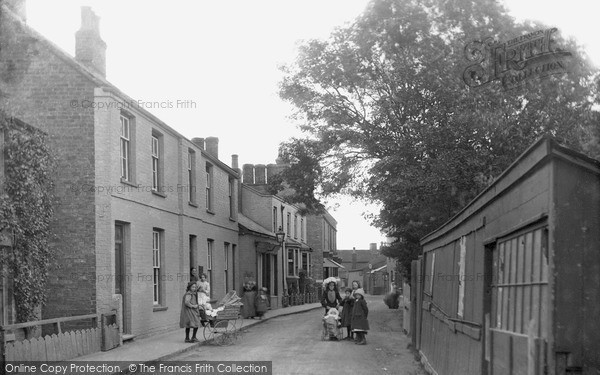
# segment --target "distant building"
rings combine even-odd
[[[286,207],[280,218],[281,227],[287,235],[286,245],[288,262],[297,270],[292,274],[291,268],[287,267],[287,283],[292,286],[299,282],[299,270],[308,271],[307,275],[318,282],[324,279],[324,273],[329,274],[337,273],[338,265],[330,262],[325,263],[325,259],[334,256],[337,250],[337,221],[327,212],[317,215],[302,215],[297,205],[284,204],[284,199],[278,196],[270,196],[279,201],[282,207]],[[287,165],[279,162],[275,164],[243,164],[243,185],[248,186],[266,196],[268,195],[268,180],[285,169]],[[287,191],[279,193],[283,196]],[[276,217],[273,213],[270,217]]]
[[[306,244],[306,234],[305,217],[299,213],[296,206],[286,203],[278,196],[268,194],[258,185],[243,183],[240,189],[240,217],[239,224],[240,262],[241,282],[253,280],[257,283],[258,287],[267,287],[271,300],[271,308],[281,308],[284,291],[298,290],[299,286],[300,273],[304,272],[309,276],[314,273],[312,249]],[[281,231],[285,233],[285,240],[282,247],[277,241],[276,233]]]
[[[383,273],[388,273],[381,267],[386,265],[387,259],[385,256],[379,254],[376,243],[371,243],[368,250],[359,250],[355,249],[349,250],[337,250],[337,259],[344,268],[340,271],[340,278],[342,279],[343,285],[347,286],[351,285],[354,280],[359,281],[366,293],[373,294],[381,294],[380,289],[382,290],[385,286],[384,280],[388,280],[387,276],[383,278]],[[375,269],[377,273],[373,272]]]
[[[332,259],[337,255],[337,222],[327,210],[324,214],[314,215],[309,215],[307,218],[308,225],[307,226],[308,245],[315,250],[314,253],[315,255],[314,264],[317,265],[321,264],[321,267],[316,266],[314,277],[318,282],[330,276],[337,276],[341,265]]]

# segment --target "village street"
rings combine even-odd
[[[210,344],[204,345],[193,351],[184,353],[168,360],[176,361],[273,361],[273,374],[407,374],[415,375],[424,373],[407,346],[411,340],[401,332],[402,309],[390,309],[383,303],[382,296],[366,296],[369,308],[369,321],[371,329],[367,336],[367,345],[360,346],[348,341],[321,341],[322,328],[321,323],[323,309],[318,309],[298,314],[279,317],[251,327],[232,345],[222,347]]]

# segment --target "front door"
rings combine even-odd
[[[484,335],[485,352],[484,357],[484,369],[488,375],[517,374],[545,374],[547,363],[546,354],[549,322],[548,317],[549,302],[548,297],[548,232],[546,227],[539,226],[500,239],[488,252],[486,289],[489,293],[486,303],[486,331]]]
[[[127,283],[128,279],[126,271],[126,266],[125,225],[121,224],[115,224],[115,273],[115,294],[120,294],[122,301],[122,317],[123,333],[125,334],[130,333],[130,329],[126,312],[128,311],[127,300]]]

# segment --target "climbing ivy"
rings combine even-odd
[[[0,229],[3,242],[11,241],[13,246],[1,248],[0,259],[3,270],[12,278],[17,322],[36,320],[36,310],[46,302],[48,273],[54,259],[54,254],[49,242],[51,234],[50,223],[52,215],[53,187],[52,173],[54,168],[54,161],[46,142],[46,134],[0,112],[0,130],[4,135],[4,173],[0,195]]]

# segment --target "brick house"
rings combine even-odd
[[[293,224],[286,224],[283,230],[287,233],[286,227],[295,228],[297,227],[304,228],[302,232],[305,236],[300,242],[308,246],[311,252],[305,256],[308,257],[308,266],[300,268],[310,269],[309,276],[318,282],[327,277],[324,274],[328,268],[339,268],[337,263],[326,262],[326,259],[335,256],[337,249],[337,221],[329,212],[325,211],[325,213],[316,215],[312,214],[304,216],[299,214],[293,214],[285,220],[291,220]],[[269,179],[288,167],[278,159],[276,163],[267,165],[259,164],[255,165],[249,164],[244,164],[243,177],[243,181],[244,185],[252,186],[255,189],[266,194]],[[290,191],[286,190],[280,193],[281,197],[290,192],[293,188],[288,188]],[[298,253],[300,257],[304,257],[301,246]],[[297,240],[296,234],[293,240]],[[293,241],[289,246],[293,247]],[[298,274],[292,277],[297,278]],[[299,208],[294,206],[296,210]]]
[[[315,272],[314,276],[317,281],[322,280],[330,276],[337,276],[340,268],[338,263],[329,259],[337,256],[337,222],[327,210],[324,214],[314,215],[308,215],[307,220],[307,242],[310,247],[314,249],[315,259],[315,264],[320,264],[320,267],[315,267]],[[330,273],[328,269],[333,269]],[[332,271],[336,269],[337,267],[338,271]]]
[[[287,203],[279,196],[269,194],[266,190],[266,166],[260,165],[244,164],[244,178],[240,190],[240,258],[240,271],[244,279],[254,279],[260,287],[267,287],[271,295],[271,308],[282,307],[281,302],[284,291],[297,291],[301,270],[305,270],[308,276],[314,275],[316,271],[314,264],[314,253],[307,243],[307,234],[306,217],[300,213],[298,207]],[[275,235],[277,231],[282,231],[286,234],[283,246],[276,242]]]
[[[239,282],[236,278],[238,230],[237,215],[237,193],[239,178],[235,156],[231,168],[218,159],[218,139],[214,137],[187,139],[139,105],[105,79],[105,45],[100,36],[98,18],[89,7],[82,7],[82,27],[76,34],[76,57],[70,56],[24,23],[24,1],[11,0],[1,7],[0,22],[0,81],[0,108],[47,133],[51,147],[58,156],[58,172],[55,178],[57,203],[53,228],[56,238],[54,243],[59,255],[59,269],[52,273],[48,287],[51,297],[43,311],[43,318],[48,318],[104,312],[119,309],[122,330],[125,334],[143,336],[178,327],[180,305],[191,267],[199,267],[210,276],[213,298],[218,299]]]

